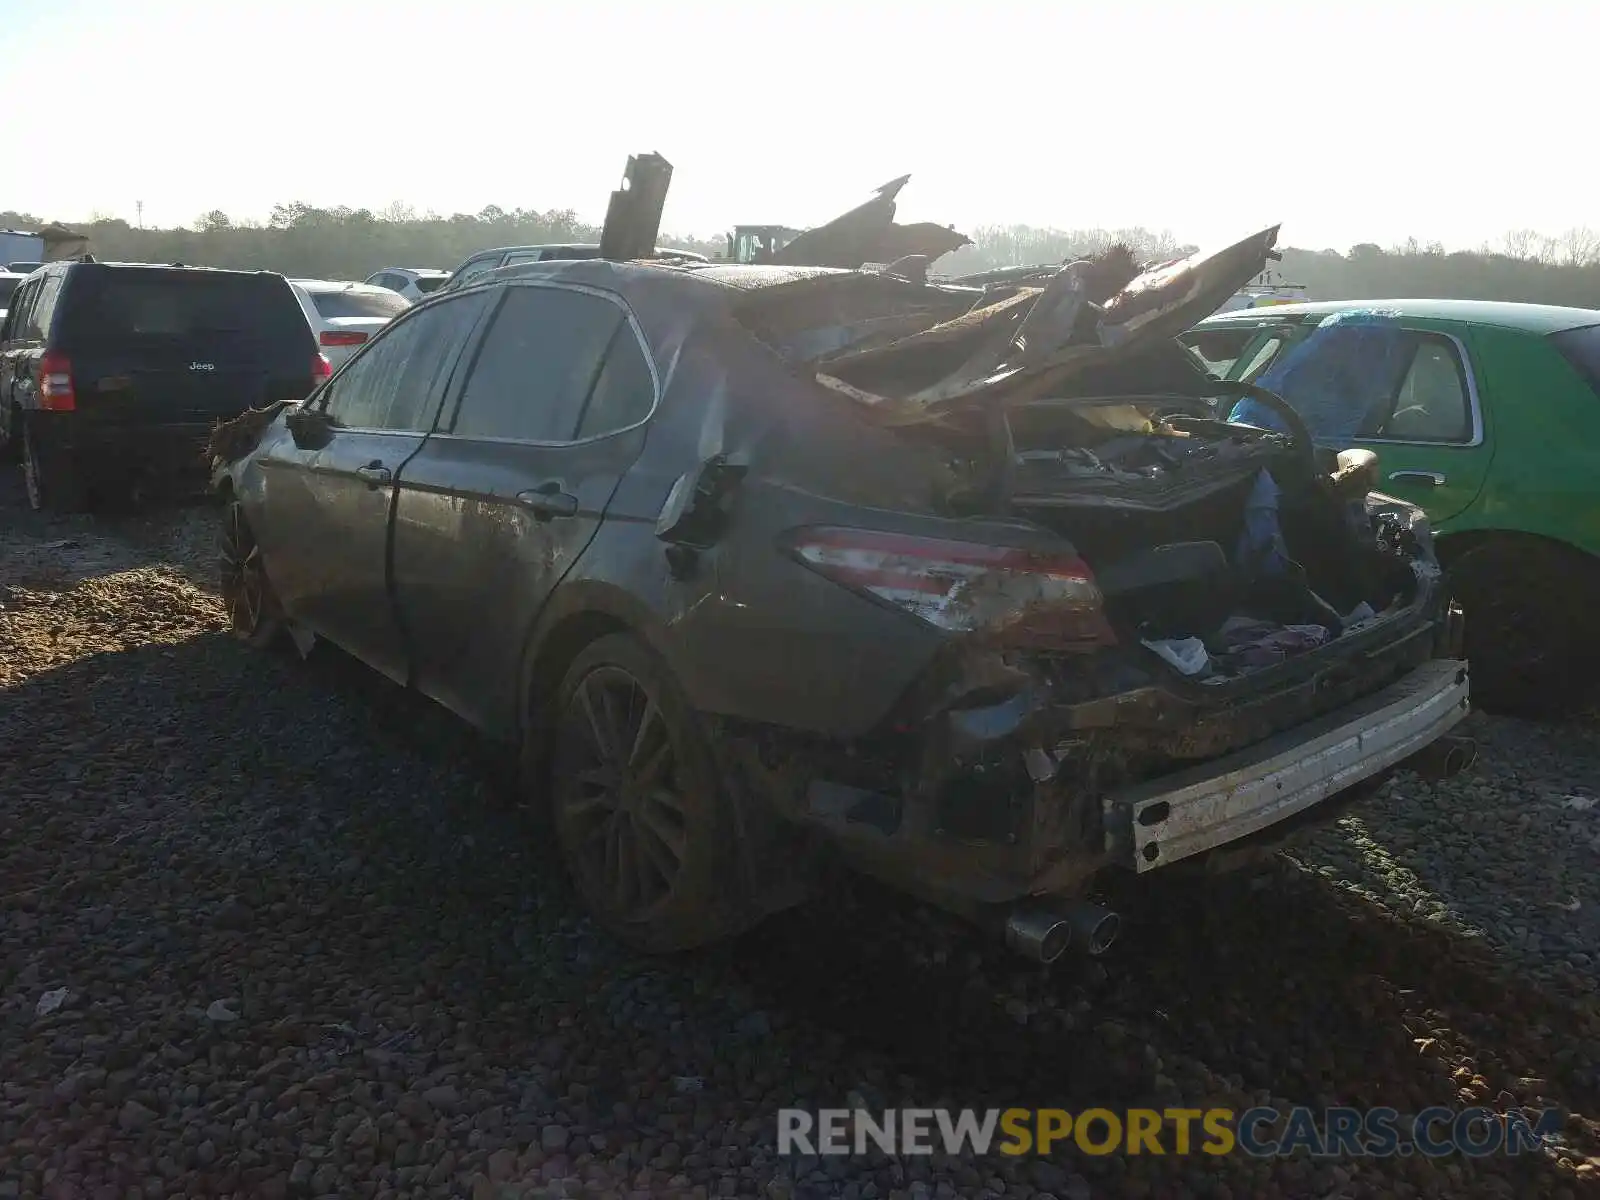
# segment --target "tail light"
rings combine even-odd
[[[1078,557],[967,542],[830,527],[801,529],[788,536],[787,548],[801,563],[829,579],[947,631],[993,636],[1006,643],[1042,649],[1085,650],[1115,644],[1116,638],[1105,616],[1102,596],[1089,567]]]
[[[69,359],[59,351],[47,351],[40,359],[40,406],[43,410],[62,412],[75,410],[75,393]]]
[[[325,330],[320,333],[320,345],[327,347],[348,347],[362,345],[367,341],[369,336],[366,332],[333,330]]]
[[[312,368],[314,385],[319,384],[330,378],[333,372],[332,365],[325,355],[318,353],[314,358]]]

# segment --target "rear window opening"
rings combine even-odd
[[[335,292],[311,293],[312,301],[320,316],[326,319],[367,317],[392,318],[406,311],[411,306],[404,298],[395,293],[376,290],[368,292],[348,290]]]

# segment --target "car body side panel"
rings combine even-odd
[[[1494,443],[1494,458],[1484,488],[1473,505],[1441,527],[1442,539],[1471,532],[1504,531],[1529,534],[1562,542],[1591,555],[1600,555],[1600,505],[1595,502],[1600,470],[1600,400],[1544,337],[1513,330],[1481,328],[1474,331],[1481,354],[1488,438]]]

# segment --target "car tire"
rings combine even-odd
[[[666,953],[693,948],[729,935],[742,924],[733,890],[738,874],[738,847],[728,795],[701,723],[662,659],[630,633],[602,636],[579,653],[558,688],[555,707],[555,739],[550,756],[549,815],[565,867],[579,893],[597,919],[621,941],[647,953]]]
[[[36,512],[75,513],[87,509],[87,495],[77,464],[66,450],[58,444],[32,420],[25,417],[21,423],[21,460],[28,505]]]
[[[264,648],[273,644],[284,630],[282,610],[265,568],[260,549],[241,503],[231,496],[224,503],[219,558],[220,590],[228,616],[230,631],[235,638],[253,647]]]
[[[1600,564],[1566,547],[1533,539],[1490,540],[1465,552],[1448,566],[1449,583],[1465,614],[1465,652],[1470,664],[1473,703],[1484,710],[1538,719],[1563,715],[1582,705],[1593,694],[1592,671],[1600,662],[1592,622],[1595,602],[1600,599]]]

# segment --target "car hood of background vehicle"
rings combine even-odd
[[[818,272],[747,292],[734,306],[740,321],[792,361],[813,371],[818,382],[866,405],[885,424],[908,424],[935,419],[950,409],[1074,394],[1078,380],[1116,363],[1149,356],[1171,363],[1180,333],[1214,311],[1273,258],[1278,229],[1275,225],[1216,251],[1199,253],[1142,271],[1124,246],[1096,257],[975,286],[958,281],[926,282],[881,271]]]

